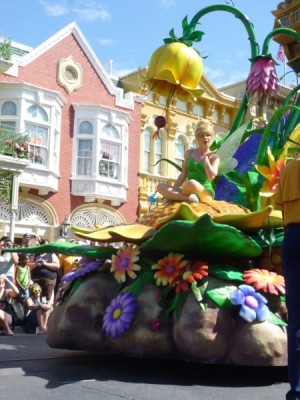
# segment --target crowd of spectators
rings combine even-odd
[[[48,243],[48,239],[42,239],[31,231],[23,235],[21,244],[13,243],[8,236],[3,236],[0,240],[0,335],[5,335],[10,336],[14,334],[14,327],[16,323],[14,316],[14,302],[18,302],[24,310],[24,316],[23,321],[17,323],[23,326],[25,332],[30,333],[45,334],[47,331],[47,325],[48,319],[55,304],[55,297],[61,277],[65,274],[77,268],[78,257],[68,256],[52,253],[42,252],[38,254],[31,254],[29,250],[27,253],[19,252],[9,252],[5,250],[8,248],[13,248],[37,246]]]

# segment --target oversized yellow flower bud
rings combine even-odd
[[[193,48],[181,42],[172,42],[161,46],[155,51],[151,57],[148,68],[145,75],[140,77],[150,90],[165,97],[174,96],[183,101],[195,100],[203,94],[203,90],[199,89],[199,84],[203,71],[203,64],[202,59],[198,52]]]

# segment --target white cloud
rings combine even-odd
[[[59,3],[53,3],[49,4],[46,2],[41,0],[38,2],[43,5],[45,12],[48,16],[58,17],[69,13],[69,11],[63,4]]]
[[[88,5],[85,9],[79,8],[72,8],[71,11],[77,15],[80,19],[87,21],[92,21],[99,20],[103,22],[104,22],[111,19],[111,15],[105,10],[98,5]]]
[[[111,39],[98,39],[97,42],[98,43],[102,46],[108,46],[113,44],[113,40]]]
[[[56,17],[72,13],[75,14],[78,19],[88,21],[92,21],[99,20],[103,22],[111,19],[110,13],[105,10],[97,1],[93,0],[57,0],[56,3],[51,3],[45,0],[39,0],[40,4],[42,4],[44,8],[45,12],[48,16]]]
[[[163,8],[167,9],[173,6],[174,4],[175,6],[176,0],[160,0],[159,5],[162,9]]]

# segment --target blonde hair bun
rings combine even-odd
[[[197,124],[196,127],[195,131],[195,135],[197,135],[203,132],[209,133],[212,137],[215,134],[213,125],[211,122],[206,119],[200,119]]]

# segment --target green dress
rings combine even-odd
[[[214,197],[215,193],[212,184],[211,180],[208,179],[205,170],[203,161],[197,162],[195,160],[192,156],[190,156],[187,161],[187,166],[188,174],[187,176],[188,180],[193,179],[199,182],[210,194],[214,199]]]

